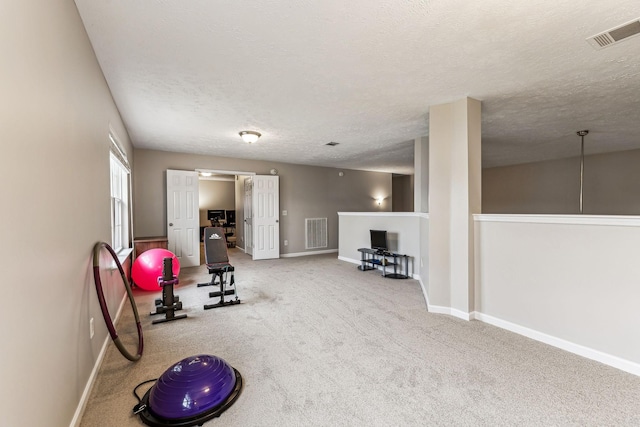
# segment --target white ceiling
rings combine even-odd
[[[636,36],[601,50],[593,49],[584,39],[640,17],[639,1],[503,0],[333,0],[311,1],[271,0],[111,1],[75,0],[99,61],[135,147],[171,151],[401,173],[413,173],[413,138],[428,135],[429,106],[471,97],[483,101],[482,135],[484,168],[580,155],[580,129],[591,130],[585,140],[586,154],[640,148],[640,37]],[[243,144],[237,134],[242,130],[257,130],[263,135],[258,144]],[[340,143],[335,147],[325,146],[330,140]]]

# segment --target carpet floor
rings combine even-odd
[[[196,284],[210,279],[204,266],[182,269],[177,291],[188,319],[153,325],[150,314],[160,293],[135,291],[144,334],[145,351],[140,361],[131,363],[110,343],[81,420],[81,427],[144,425],[131,411],[137,401],[131,392],[138,383],[160,376],[169,366],[185,357],[208,353],[222,358],[243,374],[244,388],[235,405],[205,426],[633,426],[640,426],[640,378],[635,376],[478,321],[467,322],[449,316],[428,314],[418,281],[385,279],[376,271],[360,272],[355,265],[337,260],[335,254],[273,260],[255,261],[237,249],[229,250],[242,304],[205,311],[203,305],[216,301],[208,298],[211,287],[198,288]],[[134,347],[135,337],[130,307],[125,307],[118,329],[126,344]],[[149,385],[140,388],[142,395]]]

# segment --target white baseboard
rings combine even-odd
[[[438,306],[430,304],[428,296],[424,286],[421,280],[419,280],[427,304],[427,308],[430,313],[450,315],[467,321],[476,320],[504,329],[535,340],[610,366],[635,375],[640,377],[640,364],[581,345],[534,330],[526,327],[475,311],[470,313],[444,306]]]
[[[423,295],[427,311],[432,312],[430,307],[431,307],[429,300],[428,294],[425,286],[420,275],[414,274],[414,279],[415,279],[419,282]]]
[[[339,260],[347,262],[358,265],[361,265],[361,260],[358,260],[349,258],[342,256],[338,256],[338,258]]]
[[[70,427],[75,427],[79,426],[83,414],[91,391],[93,388],[98,372],[105,356],[107,347],[111,338],[108,334],[103,344],[101,350],[95,363],[89,378],[86,384],[82,395],[70,425]]]
[[[107,335],[102,346],[90,375],[88,379],[77,407],[69,427],[78,427],[87,404],[89,396],[93,388],[97,375],[105,356],[108,345],[111,339],[110,335],[107,330]],[[125,304],[128,299],[128,295],[125,291],[125,293],[117,311],[115,319],[112,320],[115,325],[119,319]]]
[[[471,320],[470,314],[454,308],[443,306],[439,306],[428,304],[428,312],[435,314],[443,314],[452,316],[467,321]]]
[[[414,275],[417,279],[421,287],[427,308],[427,312],[435,314],[441,314],[452,315],[456,317],[459,317],[465,320],[469,320],[468,315],[458,310],[453,309],[449,307],[443,306],[439,306],[431,304],[426,287],[423,282],[421,277],[418,275]]]
[[[635,375],[640,376],[640,364],[612,355],[559,338],[516,324],[488,315],[478,312],[472,312],[470,317],[492,325],[527,337],[561,349],[578,355],[613,367]]]
[[[451,308],[451,312],[450,314],[455,317],[468,321],[471,320],[472,315],[469,313],[467,313],[457,309]]]
[[[331,249],[327,250],[313,251],[307,252],[289,253],[279,255],[283,258],[298,257],[305,256],[309,256],[322,254],[337,253],[339,249]]]
[[[525,327],[488,315],[475,311],[470,313],[466,313],[460,310],[449,307],[432,305],[429,300],[429,298],[422,280],[418,277],[428,309],[429,313],[450,315],[467,321],[476,320],[513,332],[578,355],[607,365],[635,375],[640,376],[640,364],[581,345],[577,344]]]

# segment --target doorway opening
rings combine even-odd
[[[243,182],[245,177],[255,175],[254,172],[202,169],[195,169],[198,173],[199,187],[199,215],[200,237],[201,243],[205,227],[214,226],[220,226],[224,228],[226,237],[229,245],[251,255],[250,247],[247,251],[245,230]],[[201,264],[204,263],[204,254],[201,250]]]

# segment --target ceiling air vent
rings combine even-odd
[[[587,38],[587,40],[595,49],[601,49],[612,45],[633,36],[640,34],[640,19],[636,19],[636,20],[626,23],[617,27],[591,37]]]

